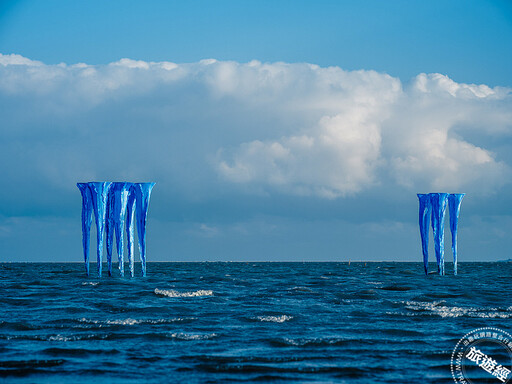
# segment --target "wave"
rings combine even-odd
[[[290,291],[307,292],[313,292],[310,288],[302,286],[296,286],[292,288],[288,288],[287,290]]]
[[[105,341],[128,340],[133,340],[137,338],[141,338],[145,340],[162,340],[172,338],[170,339],[187,340],[207,340],[218,336],[218,333],[202,334],[192,334],[176,332],[175,333],[163,332],[151,332],[147,333],[133,332],[128,333],[108,332],[109,333],[101,332],[103,333],[79,334],[60,334],[38,335],[0,335],[0,340],[25,340],[36,341],[59,342],[65,342],[66,344],[70,342],[84,341],[101,340]]]
[[[278,346],[293,346],[297,347],[312,346],[330,346],[349,345],[355,341],[347,339],[335,337],[327,338],[318,338],[295,338],[297,339],[287,338],[274,339],[270,342]]]
[[[103,320],[95,320],[83,318],[77,320],[82,323],[93,324],[98,325],[98,327],[114,325],[124,325],[131,326],[141,324],[166,324],[197,319],[195,318],[190,317],[186,318],[180,318],[158,319],[135,319],[129,318],[125,319]]]
[[[99,282],[82,282],[82,285],[85,285],[83,286],[88,285],[95,286],[99,284]]]
[[[116,349],[97,349],[75,348],[60,348],[54,347],[52,348],[48,348],[41,351],[45,354],[52,356],[84,356],[93,355],[108,354],[106,355],[118,354],[121,352]]]
[[[84,340],[84,336],[66,336],[58,334],[56,335],[49,336],[45,339],[48,341],[55,341],[62,342],[73,341]],[[92,338],[91,335],[87,335],[90,337],[85,337],[85,339],[87,339]]]
[[[413,316],[425,314],[430,315],[439,316],[443,318],[470,317],[468,318],[499,318],[503,319],[512,318],[512,307],[504,308],[488,308],[462,307],[445,305],[446,301],[442,300],[443,301],[424,302],[412,301],[400,301],[399,303],[404,305],[405,309],[412,311],[404,314],[408,316]],[[389,314],[396,314],[394,313],[388,313]]]
[[[203,334],[197,334],[177,333],[171,333],[170,336],[177,339],[182,340],[207,340],[218,336],[218,334],[217,333]]]
[[[213,296],[213,291],[211,290],[203,290],[191,291],[181,292],[174,290],[170,290],[160,289],[156,288],[154,291],[155,294],[160,296],[173,297],[173,298],[180,297],[196,297],[209,296]]]
[[[20,322],[12,322],[0,321],[0,329],[9,329],[17,331],[27,331],[38,330],[42,328],[41,326],[28,323]]]
[[[283,315],[279,316],[258,316],[254,319],[256,319],[262,322],[269,322],[282,323],[289,320],[293,319],[293,316]]]
[[[388,286],[380,287],[381,290],[392,291],[400,292],[404,291],[408,291],[412,289],[411,287],[407,286],[402,286],[394,284]]]
[[[62,359],[44,360],[39,360],[34,359],[32,360],[0,360],[0,376],[25,376],[36,373],[50,372],[52,368],[65,364],[66,360]]]

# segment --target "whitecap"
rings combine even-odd
[[[179,318],[157,319],[134,319],[130,318],[124,319],[102,320],[95,320],[83,318],[79,319],[80,322],[90,324],[94,324],[100,327],[112,325],[124,325],[131,326],[141,324],[163,324],[184,321],[197,319],[192,317],[184,318]]]
[[[171,333],[170,336],[177,339],[184,340],[207,340],[212,338],[218,336],[216,333],[206,334],[197,334],[177,333]]]
[[[312,290],[310,288],[302,286],[297,286],[287,289],[289,290],[301,292],[312,292]]]
[[[82,282],[82,285],[88,285],[95,286],[99,284],[99,282]]]
[[[283,315],[279,315],[281,316],[257,316],[256,319],[263,322],[271,322],[282,323],[289,320],[293,319],[293,316]]]
[[[194,297],[209,296],[213,296],[213,291],[211,290],[205,290],[189,291],[181,292],[174,290],[168,290],[155,288],[154,293],[161,296],[172,297]]]
[[[53,335],[55,336],[51,336],[46,340],[51,341],[72,341],[76,340],[76,338],[68,337],[61,335]]]
[[[461,307],[445,305],[447,303],[443,300],[441,301],[426,302],[408,301],[401,301],[400,304],[405,304],[405,308],[414,312],[405,314],[409,316],[414,316],[418,314],[418,312],[426,312],[444,318],[469,317],[472,318],[501,318],[503,319],[512,318],[512,306],[504,309],[496,308]]]

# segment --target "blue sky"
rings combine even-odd
[[[207,58],[245,62],[255,59],[262,61],[306,62],[326,66],[339,66],[346,70],[371,69],[407,80],[422,72],[437,72],[445,74],[457,82],[482,83],[489,85],[512,85],[512,77],[508,65],[512,60],[512,3],[506,0],[486,1],[463,0],[443,1],[380,1],[372,0],[350,1],[178,1],[73,1],[45,0],[41,1],[3,1],[0,32],[0,47],[4,53],[15,53],[51,64],[84,62],[88,64],[106,64],[124,57],[149,61],[195,62]]]
[[[421,260],[418,226],[416,192],[444,191],[468,193],[462,205],[459,244],[461,261],[492,260],[510,258],[512,221],[511,185],[512,147],[512,4],[506,1],[150,1],[4,1],[0,3],[0,177],[4,187],[0,193],[0,260],[81,261],[80,195],[75,182],[94,180],[136,180],[157,182],[151,202],[148,233],[148,260]]]

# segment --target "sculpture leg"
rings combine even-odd
[[[440,275],[444,275],[444,225],[447,202],[448,202],[448,194],[444,193],[431,193],[430,195],[432,207],[432,224],[434,236],[435,249],[436,255],[436,259],[438,263],[438,270]]]
[[[130,192],[128,199],[127,209],[126,224],[128,256],[130,275],[132,277],[134,277],[134,231],[135,217],[134,219],[135,211],[135,198],[133,188]]]
[[[108,271],[108,275],[112,277],[112,253],[113,249],[114,231],[113,224],[112,220],[107,219],[106,232],[106,240],[107,244],[106,245],[107,255]]]
[[[425,275],[428,275],[428,253],[429,231],[429,225],[431,213],[431,209],[430,196],[427,194],[418,194],[419,202],[419,222],[421,239],[422,245],[422,249]]]
[[[458,219],[460,211],[460,206],[463,198],[466,194],[450,194],[448,198],[448,204],[450,216],[450,226],[452,237],[452,250],[454,266],[454,275],[457,275],[457,241]]]
[[[90,230],[92,222],[92,204],[90,191],[87,183],[76,183],[81,193],[82,197],[82,212],[81,216],[82,222],[82,237],[84,257],[84,261],[85,265],[86,275],[89,276],[89,262],[90,240]]]
[[[140,255],[142,267],[142,276],[146,276],[146,228],[148,207],[152,189],[156,183],[135,183],[136,209],[136,214],[138,235]]]
[[[121,276],[124,276],[124,250],[123,233],[121,225],[116,225],[115,229],[116,237],[116,243],[118,255],[118,263],[119,271]]]

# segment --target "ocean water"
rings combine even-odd
[[[422,263],[204,263],[148,263],[148,277],[118,277],[86,278],[82,264],[22,263],[0,263],[0,381],[7,383],[222,383],[226,382],[377,383],[453,383],[450,370],[451,353],[458,340],[471,330],[481,327],[498,327],[510,333],[512,313],[512,263],[460,263],[458,276],[424,276]],[[447,274],[453,270],[448,263]]]

